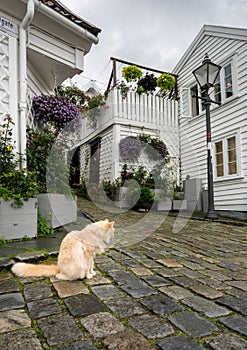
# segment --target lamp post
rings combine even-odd
[[[206,54],[201,66],[197,68],[192,72],[194,75],[200,87],[201,92],[201,96],[194,96],[201,99],[205,108],[206,116],[206,129],[207,151],[207,169],[208,191],[208,210],[206,216],[206,218],[213,220],[218,219],[218,216],[215,211],[214,204],[213,178],[212,157],[211,153],[212,151],[211,126],[210,115],[210,109],[211,103],[219,104],[219,103],[210,99],[209,93],[209,89],[214,86],[215,83],[221,68],[219,65],[212,63],[207,54]]]

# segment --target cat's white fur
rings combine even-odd
[[[94,270],[94,258],[96,254],[103,253],[106,247],[105,243],[109,243],[111,238],[114,236],[114,228],[113,226],[114,222],[109,222],[106,218],[106,220],[93,223],[88,225],[82,231],[73,231],[67,234],[62,241],[60,246],[57,265],[53,264],[49,265],[41,264],[28,264],[19,262],[13,265],[12,272],[19,277],[41,277],[56,276],[56,278],[63,280],[73,280],[86,278],[90,279],[96,274]]]

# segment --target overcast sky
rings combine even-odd
[[[247,0],[61,0],[64,5],[82,18],[103,30],[99,35],[99,44],[93,45],[90,52],[85,57],[85,67],[82,76],[98,81],[99,87],[103,89],[107,86],[99,83],[108,81],[112,66],[110,60],[111,56],[146,66],[166,71],[171,71],[200,30],[204,24],[220,25],[247,28]],[[79,86],[88,82],[88,78],[77,79]]]

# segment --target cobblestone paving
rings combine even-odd
[[[138,232],[139,241],[132,245],[117,245],[96,258],[97,275],[93,279],[73,282],[59,281],[54,278],[38,278],[18,279],[12,275],[9,269],[14,260],[33,261],[44,261],[47,255],[56,256],[59,239],[49,238],[38,244],[38,248],[28,242],[10,246],[6,249],[0,248],[0,265],[3,270],[0,275],[0,349],[13,350],[38,350],[42,349],[73,350],[95,350],[99,349],[114,350],[200,350],[204,349],[227,350],[242,350],[247,348],[247,227],[243,225],[235,225],[199,220],[190,220],[178,234],[172,232],[176,217],[167,216],[164,222],[153,234],[141,241],[142,231]],[[141,220],[146,214],[134,212],[116,213],[107,214],[88,201],[81,201],[82,209],[97,220],[107,217],[115,220],[117,229]]]

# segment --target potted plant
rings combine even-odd
[[[33,114],[34,118],[41,126],[38,131],[30,130],[28,134],[27,150],[28,158],[28,167],[31,169],[35,168],[37,173],[37,179],[41,193],[38,196],[38,203],[40,215],[46,219],[53,228],[61,226],[77,220],[77,204],[69,186],[69,168],[67,165],[65,154],[69,147],[65,146],[71,141],[65,132],[60,132],[64,129],[68,131],[76,132],[79,128],[81,119],[79,108],[66,97],[53,95],[49,96],[42,95],[33,98]]]
[[[171,91],[175,86],[175,78],[170,74],[166,73],[162,73],[157,79],[157,86],[161,89],[159,90],[163,93],[167,91]]]
[[[128,160],[132,161],[136,161],[138,158],[142,149],[143,149],[143,143],[136,137],[132,136],[128,136],[120,140],[119,147],[120,159],[124,161]]]
[[[152,207],[154,199],[154,192],[150,189],[144,185],[140,186],[140,187],[135,185],[137,184],[135,183],[129,186],[126,192],[126,199],[130,202],[128,203],[132,203],[134,211],[135,210],[139,210],[141,209],[148,210]]]
[[[172,208],[172,201],[169,195],[165,189],[159,188],[161,189],[156,189],[154,190],[155,194],[154,198],[156,210],[159,211],[170,211]]]
[[[39,214],[47,220],[48,224],[55,228],[71,222],[76,221],[77,215],[77,207],[75,198],[72,195],[70,187],[68,183],[69,171],[62,151],[59,146],[55,144],[56,137],[49,128],[45,128],[37,131],[28,128],[27,137],[27,163],[28,169],[34,169],[39,192],[38,196],[37,194]]]
[[[50,126],[55,134],[57,134],[64,128],[69,126],[76,131],[80,125],[76,124],[81,121],[80,120],[81,113],[77,105],[71,102],[63,96],[51,95],[42,95],[33,97],[32,104],[33,116],[36,121],[43,127]],[[77,123],[73,123],[75,120]]]
[[[14,123],[11,117],[8,114],[0,127],[1,132],[0,137],[1,142],[0,145],[0,235],[6,239],[16,239],[26,237],[35,237],[37,233],[37,208],[36,204],[37,200],[35,197],[38,192],[38,188],[35,175],[33,172],[29,172],[25,169],[20,169],[20,165],[14,152],[14,143],[12,139],[12,128]]]
[[[146,73],[146,75],[140,79],[137,83],[137,92],[140,93],[146,92],[146,93],[155,91],[155,90],[157,86],[157,81],[156,77],[152,74]]]
[[[152,137],[150,135],[144,134],[142,134],[138,136],[139,140],[147,144],[150,147],[147,147],[146,152],[147,155],[149,159],[153,159],[154,160],[158,158],[158,160],[159,160],[161,156],[164,160],[168,159],[169,153],[166,145],[163,141],[158,138]]]
[[[181,187],[177,185],[174,188],[173,192],[172,209],[172,210],[177,211],[182,210],[186,210],[187,208],[187,200],[184,199],[184,193],[182,187]]]
[[[127,97],[127,93],[130,91],[130,87],[126,84],[124,80],[121,80],[119,83],[118,81],[116,86],[119,91],[120,89],[120,93],[122,97],[122,99],[125,99]]]
[[[134,65],[129,65],[131,66],[127,66],[122,69],[122,76],[128,83],[132,81],[136,81],[140,79],[142,77],[142,73],[143,74],[141,69]]]

